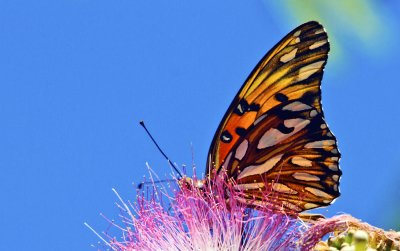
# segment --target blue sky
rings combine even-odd
[[[350,7],[342,0],[336,3],[309,1],[301,7],[290,1],[184,1],[47,1],[33,1],[3,0],[0,4],[0,132],[1,170],[0,195],[3,201],[0,211],[1,250],[96,250],[97,237],[82,224],[88,221],[99,233],[109,226],[98,214],[103,213],[110,218],[118,218],[118,211],[114,203],[117,199],[110,189],[115,187],[123,197],[133,199],[135,194],[133,182],[139,182],[147,173],[146,161],[160,177],[168,177],[170,169],[137,122],[143,119],[168,155],[179,164],[192,165],[192,145],[198,172],[204,171],[207,152],[218,123],[242,83],[261,57],[291,29],[306,21],[318,20],[326,27],[331,40],[332,51],[326,68],[322,86],[324,112],[331,129],[337,136],[342,157],[341,197],[331,206],[321,211],[327,215],[345,212],[380,227],[400,229],[400,126],[398,69],[400,52],[399,19],[395,17],[400,8],[396,1],[354,1]]]

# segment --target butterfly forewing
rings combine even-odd
[[[300,26],[291,32],[285,37],[269,52],[264,56],[245,82],[230,106],[219,126],[210,148],[206,175],[212,176],[219,171],[230,150],[249,127],[262,115],[283,102],[300,99],[306,104],[313,106],[320,113],[322,113],[320,101],[320,85],[323,69],[326,62],[329,49],[329,45],[326,33],[321,25],[316,22],[310,22]]]
[[[266,194],[271,197],[268,201],[272,208],[284,208],[289,211],[300,212],[304,210],[329,205],[339,194],[338,186],[341,173],[338,166],[339,154],[335,138],[325,123],[321,106],[321,95],[320,86],[324,67],[327,60],[329,45],[327,35],[322,26],[316,22],[308,22],[295,29],[286,36],[270,51],[262,59],[247,79],[234,99],[220,124],[210,148],[206,175],[211,179],[222,170],[226,170],[229,178],[235,181],[237,188],[244,191],[245,198],[239,198],[255,205],[264,203]]]

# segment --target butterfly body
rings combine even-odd
[[[341,173],[338,164],[340,156],[335,137],[329,129],[324,119],[321,103],[321,92],[320,88],[324,67],[328,58],[329,44],[326,32],[319,23],[312,21],[299,26],[287,35],[264,56],[249,76],[230,105],[218,128],[210,147],[205,180],[199,183],[203,186],[224,171],[228,181],[233,181],[235,188],[243,192],[243,197],[237,198],[250,206],[259,206],[267,202],[269,207],[297,213],[310,209],[328,205],[340,195],[338,186]]]

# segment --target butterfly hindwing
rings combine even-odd
[[[234,179],[237,185],[255,204],[264,201],[267,191],[277,201],[274,206],[281,207],[297,212],[330,204],[339,194],[338,186],[341,172],[338,168],[338,163],[340,155],[337,148],[336,139],[327,126],[322,115],[314,108],[298,100],[290,102],[284,102],[263,115],[249,127],[245,134],[238,141],[228,154],[223,166],[230,178]]]
[[[271,50],[263,57],[243,85],[231,104],[219,126],[211,145],[206,173],[210,178],[221,170],[222,164],[235,144],[239,141],[251,125],[266,113],[283,103],[298,100],[307,105],[311,106],[320,114],[322,114],[320,99],[320,85],[324,66],[325,66],[329,49],[329,44],[327,35],[323,28],[319,23],[313,21],[302,25],[295,29],[286,36]]]

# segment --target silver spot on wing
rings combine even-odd
[[[305,127],[310,123],[310,120],[307,120],[298,118],[296,119],[288,119],[284,121],[284,125],[288,128],[294,127],[294,129],[291,133],[285,134],[274,128],[271,128],[263,134],[263,135],[260,139],[257,146],[258,149],[264,149],[264,148],[273,146],[282,141],[286,139],[292,135],[296,133]]]
[[[297,50],[299,49],[297,48],[294,49],[288,53],[287,53],[282,56],[281,55],[280,61],[284,63],[288,62],[294,58],[295,58]]]
[[[305,190],[319,197],[330,199],[334,198],[333,197],[333,196],[319,189],[311,187],[305,187]]]
[[[255,120],[253,124],[255,125],[262,121],[266,116],[267,118],[267,114],[264,114],[262,115]]]
[[[292,194],[298,194],[298,192],[296,190],[292,189],[289,187],[283,184],[279,183],[273,183],[272,185],[272,189],[277,192],[281,193]]]
[[[333,171],[338,171],[339,170],[338,165],[334,164],[330,164],[332,165],[328,165],[328,168]]]
[[[283,107],[282,110],[299,111],[301,111],[311,109],[311,107],[310,106],[298,101],[294,101],[296,102],[293,102]]]
[[[283,155],[284,154],[279,154],[281,155],[277,155],[269,159],[263,163],[259,165],[253,165],[245,167],[242,171],[238,176],[238,179],[243,179],[241,178],[247,177],[253,175],[262,174],[267,172],[273,168],[281,159]]]
[[[321,179],[318,176],[312,175],[308,173],[302,172],[296,172],[292,175],[295,179],[305,181],[318,181]]]
[[[245,155],[247,151],[248,147],[248,142],[249,144],[248,140],[244,140],[238,147],[235,154],[235,158],[239,160],[243,160],[242,159]]]
[[[319,62],[312,63],[301,68],[299,70],[298,77],[297,75],[296,82],[298,82],[306,79],[319,70],[320,70],[325,61],[317,61]]]
[[[232,152],[229,152],[229,153],[225,159],[224,163],[223,164],[224,167],[227,168],[227,164],[228,165],[230,161],[232,156]]]
[[[319,205],[312,203],[305,203],[304,206],[305,209],[310,209],[319,207]]]
[[[296,156],[292,158],[291,161],[294,164],[305,167],[311,167],[312,165],[312,161],[308,159],[298,156]]]
[[[312,50],[317,48],[320,47],[328,42],[327,40],[320,40],[322,41],[318,41],[309,46],[309,49]]]
[[[335,140],[322,140],[320,141],[316,141],[308,143],[305,146],[305,148],[323,148],[327,146],[331,146],[335,144],[336,143]]]
[[[316,30],[314,34],[318,34],[326,32],[323,30],[325,29],[318,29],[320,30]]]
[[[310,115],[309,113],[310,117],[314,117],[319,113],[315,110],[310,111]]]

